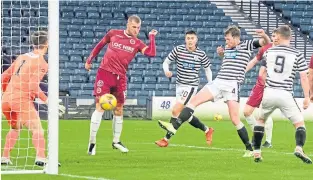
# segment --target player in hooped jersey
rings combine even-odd
[[[256,120],[253,114],[255,108],[259,108],[260,104],[261,104],[264,90],[265,86],[266,72],[266,68],[262,65],[259,70],[259,72],[256,84],[253,88],[244,108],[244,115],[248,124],[249,124],[253,132],[255,124],[256,124]],[[272,33],[272,39],[273,43],[270,43],[260,49],[257,55],[249,62],[247,66],[246,71],[247,72],[254,67],[254,65],[261,61],[263,59],[263,55],[266,50],[274,46],[275,44],[275,33]],[[261,146],[269,148],[272,147],[271,141],[272,137],[273,121],[271,117],[269,117],[266,122],[265,126],[266,140],[264,144]]]
[[[253,154],[253,150],[249,138],[248,133],[243,123],[241,122],[239,114],[240,86],[244,79],[246,67],[250,59],[252,50],[263,46],[270,42],[270,38],[265,34],[263,30],[255,30],[262,38],[258,39],[244,41],[240,41],[240,29],[235,26],[229,26],[224,33],[226,44],[222,65],[215,79],[204,87],[193,97],[191,99],[189,103],[182,111],[176,121],[166,127],[167,130],[175,134],[177,130],[182,124],[182,123],[187,121],[194,116],[194,111],[197,106],[209,101],[217,101],[221,99],[228,105],[228,109],[231,121],[236,128],[239,136],[246,148],[245,154]]]
[[[286,24],[273,30],[276,35],[275,46],[269,49],[265,53],[265,59],[264,64],[266,67],[266,71],[267,75],[265,83],[266,87],[264,91],[260,116],[254,128],[254,162],[262,162],[261,149],[261,143],[264,133],[264,124],[268,117],[272,114],[275,109],[280,109],[283,114],[293,123],[295,130],[296,147],[294,151],[294,155],[299,158],[305,163],[312,164],[312,160],[304,153],[303,149],[306,139],[306,129],[303,115],[293,96],[293,83],[295,78],[296,72],[299,72],[302,89],[304,94],[303,109],[307,109],[310,103],[309,92],[309,84],[307,74],[308,69],[307,64],[303,55],[300,51],[294,48],[290,47],[290,41],[292,37],[291,30]]]
[[[140,52],[148,57],[152,57],[156,55],[155,35],[157,34],[157,30],[151,30],[149,33],[149,38],[150,42],[149,46],[145,45],[142,41],[137,38],[141,25],[141,18],[135,15],[131,15],[128,19],[126,30],[121,30],[113,29],[109,31],[95,47],[86,61],[85,68],[90,71],[92,65],[92,61],[99,53],[102,48],[106,45],[109,45],[102,60],[96,76],[94,87],[94,94],[96,101],[96,108],[91,117],[90,130],[90,136],[88,148],[88,155],[95,155],[96,151],[96,135],[100,125],[104,111],[100,106],[99,99],[102,95],[109,93],[113,94],[117,99],[117,106],[114,110],[113,125],[113,141],[112,146],[114,149],[118,149],[122,152],[126,152],[130,151],[120,142],[120,136],[122,131],[123,117],[123,106],[126,97],[127,81],[126,73],[128,69],[129,64],[138,52]]]
[[[33,32],[31,36],[33,51],[25,54],[19,55],[15,61],[11,65],[1,76],[2,90],[3,93],[2,98],[2,112],[8,121],[10,129],[6,136],[6,140],[4,145],[3,154],[1,160],[1,164],[11,165],[10,154],[11,150],[13,149],[20,134],[20,130],[25,126],[32,134],[32,142],[36,151],[35,165],[42,166],[46,165],[45,144],[44,131],[41,124],[39,114],[35,108],[33,103],[35,98],[39,98],[43,102],[47,104],[48,102],[48,98],[39,86],[40,82],[48,71],[48,65],[44,58],[48,48],[48,33],[44,31]]]
[[[199,82],[199,71],[202,65],[205,70],[207,81],[210,82],[212,81],[212,72],[210,68],[211,63],[208,57],[204,51],[197,47],[198,38],[195,31],[188,31],[185,35],[185,44],[177,46],[172,50],[164,61],[163,66],[164,73],[168,78],[172,77],[172,73],[169,69],[169,65],[174,61],[177,65],[176,93],[176,102],[173,108],[170,123],[174,122],[178,116],[181,111],[189,101],[196,93],[198,88]],[[209,145],[211,144],[214,130],[213,128],[205,126],[201,121],[194,116],[193,118],[189,120],[189,124],[205,133],[206,140]],[[168,131],[165,137],[155,142],[159,147],[167,147],[170,139],[173,134]],[[163,128],[169,122],[159,121],[159,125]]]

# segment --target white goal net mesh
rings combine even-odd
[[[1,42],[2,46],[1,51],[1,74],[10,67],[10,66],[16,59],[19,55],[30,52],[33,50],[31,45],[30,36],[33,32],[41,30],[48,30],[48,1],[24,0],[1,0]],[[32,135],[32,131],[31,131],[25,127],[21,129],[15,145],[11,151],[9,151],[9,158],[12,163],[2,163],[1,170],[2,172],[6,171],[43,170],[43,167],[35,166],[36,152],[33,142]],[[3,113],[3,103],[2,105],[1,150],[2,161],[5,161],[6,156],[8,156],[8,151],[5,149],[12,146],[5,146],[5,143],[14,143],[15,139],[11,139],[6,135],[11,131],[12,127],[6,117]],[[33,102],[35,108],[40,116],[42,126],[44,130],[44,136],[46,140],[46,148],[48,143],[47,138],[47,106],[39,103]],[[40,84],[41,89],[47,94],[47,82],[47,76],[43,78]],[[12,119],[19,118],[11,116]],[[23,102],[21,102],[21,107],[23,107]]]

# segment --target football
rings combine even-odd
[[[223,119],[222,115],[221,115],[217,113],[217,114],[214,115],[214,120],[217,121],[221,121]]]
[[[117,103],[117,100],[115,96],[111,94],[105,94],[101,96],[99,100],[100,105],[103,110],[112,110],[116,107]]]

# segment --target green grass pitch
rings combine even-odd
[[[281,180],[308,179],[312,179],[313,171],[313,165],[308,165],[303,163],[292,154],[295,146],[294,133],[294,129],[290,122],[286,121],[274,121],[273,142],[273,148],[269,149],[263,149],[263,155],[264,161],[258,164],[254,162],[252,158],[242,158],[244,148],[237,134],[236,130],[230,122],[225,120],[219,122],[209,121],[203,121],[207,124],[215,128],[215,131],[212,148],[206,145],[204,134],[200,131],[193,128],[187,123],[183,125],[176,135],[172,138],[170,146],[166,148],[159,148],[153,142],[164,136],[165,132],[159,128],[156,121],[132,120],[124,120],[124,127],[122,137],[122,141],[131,151],[127,154],[123,154],[111,147],[112,138],[111,121],[103,121],[100,128],[97,138],[97,152],[96,156],[88,156],[86,153],[89,135],[89,121],[69,120],[64,120],[60,122],[60,134],[59,159],[63,166],[58,169],[61,175],[55,176],[51,176],[43,174],[35,175],[2,175],[2,180],[53,180],[78,179],[82,178],[89,179],[142,180],[177,179],[181,180],[194,179],[232,180],[269,179]],[[307,154],[313,157],[313,122],[307,122],[307,139],[305,149]],[[21,156],[26,155],[26,150],[21,149],[19,152],[16,149],[12,151],[12,158],[18,154]],[[32,168],[33,159],[29,158],[27,162],[22,157],[18,163],[32,165],[28,167]],[[19,146],[23,148],[27,147],[27,141],[25,140],[20,142]],[[34,156],[34,152],[31,148],[29,155]],[[23,138],[27,137],[27,132],[22,134]],[[3,122],[2,126],[7,127],[7,123]],[[2,139],[4,138],[5,132],[2,132]]]

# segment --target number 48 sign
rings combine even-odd
[[[161,101],[160,101],[159,105],[159,109],[165,110],[169,110],[171,106],[171,101],[169,100],[163,100]]]

